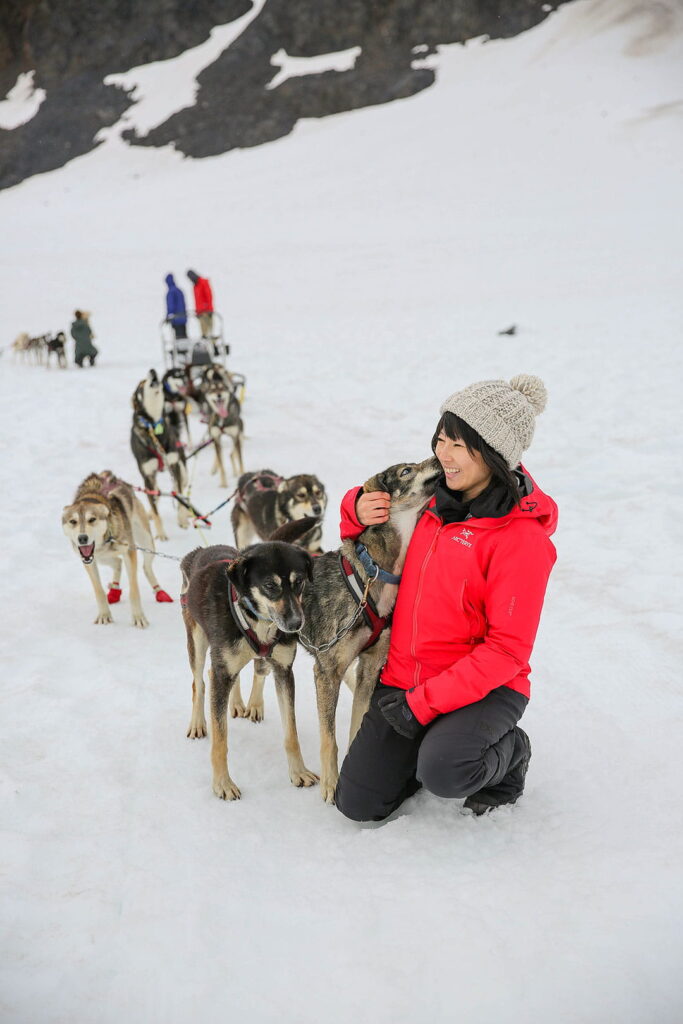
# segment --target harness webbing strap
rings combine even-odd
[[[229,594],[229,603],[232,615],[240,631],[249,644],[253,651],[260,657],[270,657],[273,649],[276,644],[280,639],[280,632],[278,631],[271,643],[262,643],[247,619],[242,610],[239,600],[239,596],[234,584],[230,583],[228,594]]]
[[[371,635],[363,648],[364,651],[374,645],[390,620],[391,616],[380,617],[374,602],[368,593],[365,605],[362,612],[365,623],[371,630]],[[364,588],[357,573],[352,564],[344,555],[340,553],[340,563],[344,580],[356,603],[361,604],[363,598]]]
[[[238,501],[243,507],[250,495],[254,493],[270,491],[277,491],[280,484],[284,481],[283,477],[273,473],[260,472],[253,475],[238,492]]]

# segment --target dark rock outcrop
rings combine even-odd
[[[434,83],[434,72],[415,60],[440,44],[460,42],[485,34],[492,38],[511,37],[539,23],[564,0],[370,0],[267,0],[264,8],[239,37],[198,77],[199,89],[194,107],[179,111],[142,138],[129,131],[122,136],[133,145],[162,146],[171,144],[188,156],[203,157],[267,142],[289,133],[300,117],[319,117],[412,95]],[[250,10],[250,0],[194,0],[190,8],[181,0],[149,0],[144,4],[121,0],[6,0],[7,8],[0,18],[0,54],[9,58],[0,83],[9,89],[19,71],[36,68],[34,86],[46,89],[47,96],[33,120],[10,131],[0,131],[0,187],[9,187],[30,175],[58,167],[95,147],[97,130],[115,123],[133,101],[120,87],[103,85],[105,75],[176,55],[206,39],[212,26],[233,20]],[[362,48],[352,70],[295,76],[268,90],[277,72],[270,58],[282,48],[292,57],[311,57],[356,47]]]

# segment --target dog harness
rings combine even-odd
[[[241,506],[245,507],[246,500],[251,493],[262,492],[273,490],[277,490],[284,478],[276,474],[268,472],[262,472],[254,475],[251,479],[247,481],[242,489],[238,491],[238,501]]]
[[[273,621],[257,612],[249,598],[239,595],[233,583],[230,581],[228,591],[228,602],[232,616],[241,634],[258,657],[266,658],[270,656],[274,647],[283,638],[279,629],[270,643],[262,643],[243,612],[241,604],[245,605],[248,611],[257,618],[266,621]],[[186,608],[188,603],[187,593],[180,593],[180,603],[182,608]],[[221,559],[216,564],[232,564],[235,559]]]
[[[258,618],[267,621],[272,621],[261,615],[256,611],[247,598],[240,598],[234,585],[230,583],[228,595],[230,608],[233,618],[241,633],[257,656],[266,658],[270,656],[275,645],[280,641],[282,636],[278,629],[273,640],[269,643],[262,643],[241,609],[241,603],[245,604],[249,611]]]
[[[371,631],[371,635],[362,650],[366,650],[373,646],[390,621],[391,615],[384,617],[380,617],[375,603],[367,592],[362,610],[364,621]],[[344,580],[357,605],[363,605],[364,593],[366,589],[352,563],[340,552],[340,564]],[[376,579],[382,578],[378,574],[382,572],[365,552],[377,572],[368,573]]]

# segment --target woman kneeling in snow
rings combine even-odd
[[[541,491],[518,461],[533,439],[535,417],[546,406],[546,388],[539,378],[521,374],[508,383],[501,380],[476,383],[450,396],[444,403],[431,446],[444,472],[433,499],[419,520],[410,542],[394,612],[389,652],[366,715],[342,765],[335,800],[342,814],[357,821],[381,821],[422,786],[441,797],[465,798],[465,806],[477,815],[516,801],[523,791],[531,750],[527,734],[517,725],[529,700],[529,659],[536,635],[548,578],[557,555],[550,538],[557,523],[557,505]],[[382,492],[364,493],[354,488],[342,502],[342,538],[355,538],[365,527],[387,521],[391,496]]]

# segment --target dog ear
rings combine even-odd
[[[312,580],[313,574],[313,559],[312,555],[308,552],[302,549],[302,553],[306,556],[306,576],[308,581]]]
[[[241,555],[228,565],[226,570],[229,578],[239,592],[245,590],[247,572],[250,559],[248,555]]]
[[[363,491],[366,493],[377,491],[389,492],[388,480],[385,473],[379,473],[366,481],[363,485]]]
[[[287,479],[283,479],[277,488],[277,493],[282,493],[287,490],[289,481]]]

